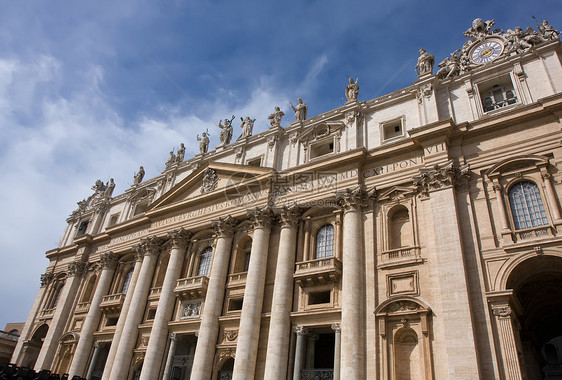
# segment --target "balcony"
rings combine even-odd
[[[398,266],[414,264],[423,262],[421,256],[420,247],[403,247],[383,252],[382,251],[381,258],[381,262],[378,264],[378,268],[381,269]]]
[[[527,240],[541,238],[546,238],[554,236],[553,232],[553,228],[547,225],[543,226],[526,229],[519,230],[515,231],[515,241],[517,242],[523,240]]]
[[[119,313],[123,305],[125,297],[125,294],[121,293],[117,293],[119,294],[115,294],[104,296],[100,304],[100,308],[103,313],[110,314]]]
[[[149,301],[158,300],[160,297],[162,291],[162,287],[157,287],[155,288],[151,288],[149,292],[148,299]]]
[[[296,263],[296,270],[294,275],[294,279],[300,287],[312,286],[336,282],[340,279],[342,271],[342,265],[341,261],[334,257],[329,257]]]
[[[82,302],[80,304],[79,302],[76,308],[76,314],[85,313],[87,313],[89,310],[91,302]]]
[[[178,280],[176,285],[175,292],[176,296],[182,300],[197,299],[205,297],[207,291],[208,285],[208,277],[204,276],[196,276],[198,277],[193,277],[181,279]]]
[[[241,287],[245,286],[247,278],[247,272],[239,272],[241,273],[232,274],[228,276],[227,287],[231,288],[234,287]]]
[[[333,378],[333,369],[305,369],[301,370],[301,380],[332,380]]]
[[[54,314],[55,310],[55,308],[51,308],[47,309],[43,309],[39,314],[39,318],[41,319],[45,319],[52,318]]]

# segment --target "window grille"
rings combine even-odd
[[[334,226],[328,223],[319,229],[316,235],[316,246],[314,258],[317,259],[329,257],[334,257]]]
[[[129,288],[133,273],[133,270],[131,270],[126,274],[122,288],[122,293],[125,294],[127,293],[128,289]]]
[[[518,230],[531,228],[548,225],[548,221],[540,193],[537,184],[530,182],[519,182],[510,188],[508,195],[514,223],[515,229]]]
[[[212,248],[208,247],[201,253],[200,258],[199,265],[197,273],[197,276],[208,276],[212,257]]]

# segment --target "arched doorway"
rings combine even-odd
[[[525,260],[512,270],[509,277],[505,288],[513,290],[513,302],[517,303],[517,318],[515,319],[514,334],[519,347],[518,351],[520,363],[523,371],[531,379],[562,379],[562,362],[558,353],[562,352],[562,257],[542,254]]]
[[[218,373],[218,375],[217,380],[230,380],[232,379],[232,375],[234,364],[234,358],[230,357],[223,362]]]
[[[49,327],[46,323],[37,328],[29,341],[25,342],[24,351],[24,356],[22,361],[22,365],[30,368],[34,368],[37,359],[43,343],[44,338],[47,334]]]

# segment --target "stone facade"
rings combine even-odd
[[[417,67],[419,79],[411,86],[369,101],[358,100],[358,83],[351,78],[346,93],[347,102],[337,109],[307,118],[306,114],[284,128],[280,113],[265,132],[253,135],[246,116],[244,128],[249,128],[237,142],[225,138],[218,150],[208,151],[208,143],[195,158],[170,157],[162,174],[143,182],[144,169],[130,189],[115,197],[101,181],[68,219],[68,226],[58,248],[46,252],[50,263],[12,359],[13,363],[98,379],[237,379],[515,379],[551,377],[560,366],[562,298],[562,219],[559,199],[562,192],[562,52],[556,31],[546,23],[535,31],[491,29],[494,22],[477,19],[464,34],[469,40],[433,72],[434,56],[421,49]]]

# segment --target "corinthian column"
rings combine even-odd
[[[153,324],[142,370],[140,380],[152,380],[157,379],[164,356],[165,347],[168,334],[168,323],[171,318],[175,303],[175,298],[174,289],[180,274],[190,235],[190,233],[181,228],[168,234],[168,236],[172,242],[170,257],[165,276]]]
[[[86,263],[81,261],[78,261],[68,264],[68,268],[66,281],[59,298],[54,315],[43,343],[42,347],[35,365],[35,370],[39,371],[43,369],[50,369],[58,346],[58,341],[61,336],[75,298],[80,282],[81,277],[86,268]]]
[[[281,212],[280,217],[282,223],[273,295],[267,351],[265,372],[264,379],[270,379],[277,378],[282,379],[286,378],[289,349],[289,341],[291,333],[291,326],[290,315],[292,303],[293,289],[293,278],[295,258],[297,227],[300,214],[297,208],[290,208],[284,207]]]
[[[119,344],[130,306],[136,285],[140,272],[144,255],[143,252],[139,246],[134,246],[133,250],[135,253],[135,263],[131,279],[126,296],[125,297],[116,328],[113,336],[103,373],[102,380],[108,380],[111,374],[112,368]]]
[[[245,380],[254,378],[255,367],[260,329],[267,261],[269,240],[271,225],[272,213],[269,208],[256,209],[247,211],[250,217],[254,226],[254,232],[244,295],[244,300],[241,313],[236,355],[233,372],[233,380]]]
[[[83,326],[80,333],[80,338],[76,348],[75,354],[69,372],[70,379],[75,375],[84,376],[87,362],[92,347],[93,339],[93,333],[97,327],[100,319],[101,313],[99,306],[103,296],[107,294],[110,285],[114,274],[118,259],[117,255],[111,252],[101,255],[100,260],[102,271],[87,315]]]
[[[121,380],[126,379],[130,366],[134,348],[138,334],[138,325],[141,321],[145,309],[147,298],[157,259],[161,246],[161,240],[154,236],[153,237],[141,240],[141,248],[144,252],[144,256],[138,280],[134,292],[117,351],[110,376],[110,380]]]
[[[351,379],[365,379],[365,358],[366,354],[364,343],[365,319],[364,304],[364,262],[362,246],[363,240],[363,215],[361,210],[366,204],[366,193],[361,189],[348,190],[344,193],[338,194],[338,201],[343,209],[343,251],[342,288],[341,347],[341,361],[340,366],[342,374]]]
[[[216,246],[213,258],[205,301],[201,317],[201,321],[197,343],[194,358],[194,362],[190,380],[209,380],[211,377],[216,342],[218,337],[219,327],[219,319],[223,305],[227,272],[232,242],[233,229],[237,221],[229,215],[212,222],[217,235]]]
[[[41,275],[41,285],[25,324],[12,355],[11,362],[21,366],[22,362],[23,343],[30,338],[29,336],[33,326],[35,318],[45,296],[46,288],[51,282],[53,278],[53,273],[46,273]]]

